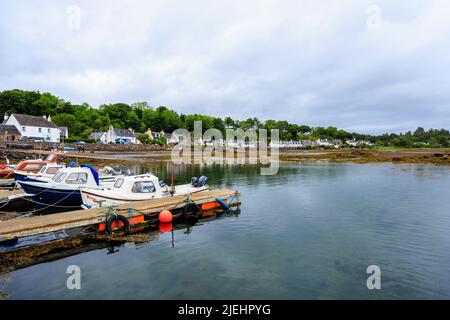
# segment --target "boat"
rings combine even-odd
[[[115,181],[101,182],[96,170],[90,165],[84,164],[79,167],[69,167],[60,169],[51,180],[47,181],[43,180],[39,181],[19,181],[18,183],[28,196],[29,194],[33,201],[40,206],[68,207],[69,208],[80,207],[82,203],[80,189],[84,187],[95,190],[97,188],[111,188]]]
[[[192,178],[191,183],[172,187],[168,186],[156,176],[152,174],[142,174],[144,175],[126,176],[117,178],[112,188],[83,188],[80,190],[83,203],[82,208],[87,209],[97,207],[107,207],[114,206],[128,202],[144,201],[149,200],[173,196],[174,195],[185,195],[199,192],[209,190],[206,177]]]
[[[57,152],[53,152],[48,155],[46,159],[42,159],[26,160],[20,162],[16,165],[2,165],[0,168],[0,179],[14,179],[14,170],[32,173],[38,173],[42,167],[49,163],[56,163],[58,156],[64,155],[64,153]]]
[[[54,175],[58,172],[58,170],[66,167],[66,165],[64,164],[50,163],[41,168],[41,170],[37,173],[31,173],[23,171],[14,170],[14,177],[16,181],[43,181],[47,182],[52,179]],[[114,170],[106,165],[105,167],[98,170],[100,184],[111,183],[115,182],[116,178],[121,175],[125,175],[120,171]],[[78,165],[74,162],[70,163],[70,167],[74,167]]]
[[[38,173],[34,173],[25,171],[18,170],[14,170],[14,179],[17,181],[47,181],[47,182],[52,179],[57,172],[61,169],[66,167],[66,165],[64,164],[57,164],[56,162],[52,162],[45,165],[44,165]]]

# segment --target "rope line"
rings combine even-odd
[[[6,203],[4,203],[1,207],[0,205],[0,209],[4,207],[9,204],[9,203],[11,200],[10,196],[11,198],[12,194],[13,196],[16,189],[17,184],[14,184],[14,187],[11,195],[7,197],[9,198],[8,199]]]
[[[77,191],[79,191],[80,187],[76,188],[78,189],[75,189],[66,196],[59,200],[54,203],[42,208],[36,210],[24,212],[15,212],[18,214],[31,214],[42,211],[43,210],[47,209],[51,207],[56,207],[55,205],[63,201],[69,197],[70,196]]]

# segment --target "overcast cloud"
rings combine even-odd
[[[0,0],[0,90],[16,88],[51,92],[74,103],[88,102],[95,107],[103,103],[148,101],[151,106],[165,105],[181,113],[202,113],[240,119],[256,116],[263,120],[272,119],[317,125],[333,125],[352,131],[371,133],[407,131],[418,126],[450,129],[450,4],[449,0],[369,1],[362,0],[326,1],[229,1],[198,0],[182,1],[14,1]],[[76,11],[77,5],[81,12],[78,29]],[[377,20],[377,8],[381,9],[381,20]]]

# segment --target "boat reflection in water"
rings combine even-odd
[[[186,222],[154,225],[152,226],[143,226],[131,227],[129,235],[123,235],[119,234],[111,236],[104,233],[100,234],[91,231],[87,229],[82,231],[73,229],[55,233],[50,233],[32,237],[23,238],[17,241],[4,242],[0,244],[0,273],[5,273],[43,263],[61,259],[95,250],[100,250],[104,249],[106,254],[112,254],[118,252],[122,246],[138,248],[154,240],[158,240],[161,234],[166,233],[171,233],[172,241],[172,247],[176,247],[176,239],[175,235],[177,230],[185,230],[183,234],[190,234],[203,225],[228,218],[237,217],[241,214],[241,208],[237,207],[225,212],[213,211],[207,216],[199,219],[193,222]]]

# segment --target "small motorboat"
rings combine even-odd
[[[112,188],[81,188],[81,195],[83,202],[83,208],[87,209],[97,207],[104,207],[113,206],[129,202],[142,201],[168,197],[175,195],[185,195],[199,192],[209,190],[206,177],[192,178],[191,183],[172,187],[167,186],[164,182],[159,180],[154,174],[144,174],[133,176],[125,176],[117,178]]]
[[[26,172],[27,171],[14,170],[14,177],[16,181],[33,181],[37,182],[42,181],[50,181],[59,170],[66,167],[66,165],[64,164],[57,164],[56,162],[52,162],[45,165],[44,165],[38,173]]]
[[[84,164],[79,167],[71,167],[59,169],[52,179],[48,181],[43,180],[37,181],[19,181],[18,183],[22,188],[26,194],[31,196],[32,200],[37,204],[41,206],[68,207],[66,208],[81,207],[82,201],[80,192],[81,188],[86,187],[94,190],[97,188],[111,188],[115,181],[101,182],[96,170],[90,165]]]
[[[59,155],[60,156],[64,155],[64,153],[58,152],[53,152],[48,155],[46,159],[25,160],[20,162],[16,165],[4,165],[0,166],[0,179],[14,179],[14,170],[25,172],[34,173],[38,173],[42,167],[49,163],[56,163]]]

